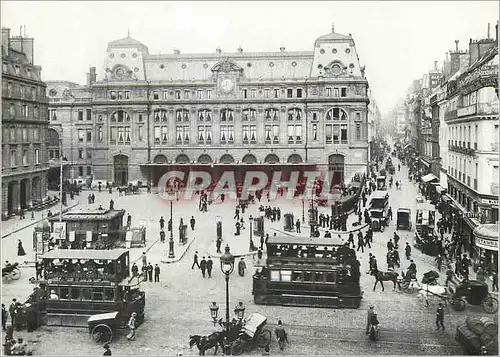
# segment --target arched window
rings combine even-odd
[[[292,108],[288,110],[288,120],[291,121],[295,120],[300,121],[302,118],[302,110],[299,108]]]
[[[326,114],[325,130],[325,134],[326,144],[348,144],[348,136],[347,132],[348,128],[347,121],[347,113],[343,109],[339,108],[331,108]]]
[[[268,108],[266,109],[265,110],[264,116],[266,120],[267,121],[278,121],[279,119],[279,110],[275,108]]]
[[[247,108],[242,111],[242,120],[245,121],[255,121],[256,119],[256,110],[251,108]]]
[[[157,122],[161,122],[159,121],[166,122],[168,121],[168,118],[167,111],[164,109],[158,109],[154,111],[154,121]]]
[[[347,120],[347,114],[343,109],[339,108],[333,108],[329,110],[328,111],[326,115],[326,120],[340,120],[344,121]]]
[[[126,112],[122,110],[118,110],[112,114],[111,117],[111,122],[116,122],[121,123],[126,122],[130,122],[130,115]]]
[[[203,121],[207,121],[207,122],[212,120],[212,116],[211,111],[210,109],[200,109],[198,112],[198,119],[200,122]]]

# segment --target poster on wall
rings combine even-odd
[[[74,242],[75,240],[75,231],[70,231],[69,234],[69,240],[70,242]]]
[[[64,222],[54,222],[53,227],[53,232],[52,237],[54,237],[56,239],[65,240],[66,238],[66,223]]]
[[[87,231],[86,234],[86,241],[88,242],[92,242],[92,239],[93,235],[92,231]]]

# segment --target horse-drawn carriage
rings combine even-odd
[[[19,263],[15,262],[17,263],[6,265],[6,266],[2,268],[2,278],[8,280],[17,280],[20,278],[21,274],[20,270],[18,267]]]
[[[466,303],[477,306],[481,305],[485,312],[492,314],[498,312],[498,300],[491,295],[488,290],[488,286],[485,282],[474,280],[467,280],[463,279],[456,287],[455,292],[451,287],[450,290],[452,292],[451,303],[452,307],[457,311],[463,311],[466,307]]]
[[[401,229],[399,228],[405,229],[412,230],[411,215],[411,210],[407,208],[399,208],[397,211],[397,215],[396,230]]]

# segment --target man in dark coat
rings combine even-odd
[[[190,225],[192,230],[194,231],[196,221],[193,215],[190,220]]]
[[[131,270],[132,270],[132,275],[133,277],[138,275],[138,265],[137,267],[136,263],[133,263]]]
[[[6,325],[8,317],[8,313],[5,307],[5,304],[2,303],[1,305],[2,307],[2,330],[5,331],[6,331]]]
[[[347,241],[349,248],[351,244],[352,243],[354,249],[355,245],[352,231],[350,234],[349,232],[348,241]]]
[[[114,210],[114,201],[111,199],[110,198],[109,205],[109,210]]]
[[[198,262],[198,251],[196,251],[194,255],[193,260],[192,268],[193,270],[196,265],[199,269],[200,267],[200,266]]]
[[[363,235],[361,231],[358,231],[358,247],[357,251],[362,250],[362,253],[364,253],[364,242]]]
[[[465,278],[468,279],[469,275],[470,260],[468,259],[466,254],[464,254],[461,262],[462,268],[462,273]]]
[[[263,250],[264,242],[264,236],[261,236],[260,239],[260,248],[258,249]]]
[[[282,325],[282,321],[280,320],[278,320],[278,326],[275,330],[275,334],[279,345],[280,350],[283,351],[285,342],[288,342],[287,335],[287,334]]]
[[[221,238],[217,238],[216,243],[216,251],[217,253],[221,253],[221,245],[222,241]]]
[[[17,300],[14,298],[12,301],[11,305],[9,307],[9,313],[11,317],[11,325],[14,326],[15,326],[16,314],[17,304]]]
[[[301,226],[300,221],[301,220],[297,219],[295,224],[296,228],[296,233],[301,233],[301,228],[300,230]]]
[[[387,248],[390,252],[391,251],[394,249],[394,245],[392,241],[392,239],[388,239],[390,240],[387,243]]]
[[[141,269],[141,272],[143,277],[143,281],[147,281],[148,279],[148,265],[143,265]]]
[[[406,244],[405,251],[406,259],[410,259],[411,253],[411,247],[407,241]]]
[[[163,230],[164,230],[164,227],[165,221],[163,217],[162,215],[159,221],[160,225],[160,229]]]
[[[154,271],[154,280],[155,282],[159,282],[160,270],[160,266],[159,268],[158,264],[155,264]]]
[[[213,261],[209,255],[207,262],[206,261],[206,266],[209,279],[210,277],[211,279],[211,275],[213,267]]]
[[[203,278],[205,278],[205,274],[207,266],[207,261],[206,261],[204,256],[203,256],[201,261],[200,263],[200,267],[202,274]]]
[[[438,307],[436,313],[436,322],[437,330],[441,329],[439,328],[441,327],[443,331],[445,330],[444,323],[444,313],[443,304],[439,302]]]

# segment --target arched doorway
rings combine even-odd
[[[220,163],[227,164],[229,164],[234,163],[234,159],[231,155],[227,154],[224,154],[220,159]]]
[[[8,183],[8,187],[7,206],[7,212],[9,215],[15,212],[15,190],[16,182],[13,181]]]
[[[264,161],[267,163],[274,164],[279,163],[280,161],[277,155],[273,154],[268,154],[270,155],[267,155]]]
[[[207,154],[203,154],[199,156],[198,161],[199,164],[209,164],[213,162],[212,158],[208,155]]]
[[[26,178],[20,181],[20,205],[22,209],[24,209],[28,208],[28,204],[30,200],[30,189],[29,184],[30,186],[30,180]]]
[[[153,161],[155,163],[160,164],[164,164],[168,163],[167,158],[166,156],[162,154],[157,154],[159,155],[156,155]]]
[[[125,155],[118,155],[114,156],[114,180],[115,184],[120,185],[127,185],[128,181],[128,164],[129,158]]]
[[[257,162],[257,160],[255,156],[251,154],[247,154],[243,157],[242,162],[248,164],[253,164]]]
[[[287,161],[287,163],[292,164],[297,164],[302,163],[303,160],[302,159],[300,155],[296,154],[291,154],[293,155],[290,155]]]
[[[32,199],[40,201],[42,199],[41,194],[41,180],[40,176],[37,176],[32,178]]]
[[[190,161],[188,156],[184,154],[179,154],[181,155],[178,155],[175,162],[179,164],[186,164],[190,162]]]
[[[328,161],[328,170],[331,178],[331,183],[332,187],[335,185],[340,184],[344,179],[344,156],[339,154],[333,154],[329,156]]]

